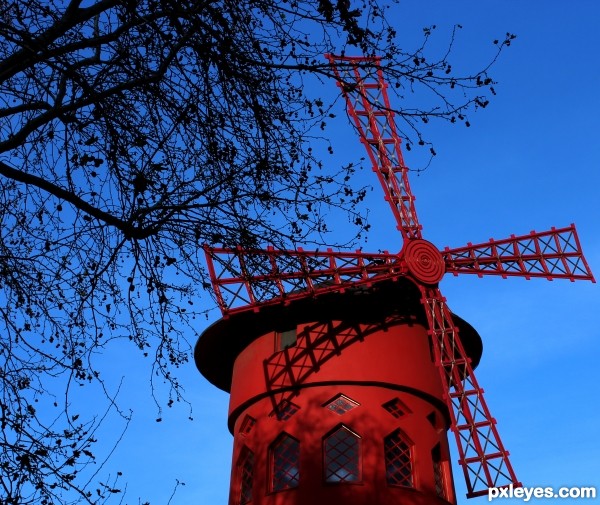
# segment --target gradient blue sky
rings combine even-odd
[[[436,24],[441,42],[456,22],[463,25],[456,48],[455,65],[484,61],[493,49],[491,41],[509,31],[519,36],[494,68],[498,94],[487,109],[471,116],[472,127],[441,125],[428,131],[438,154],[430,168],[411,181],[425,237],[441,248],[548,229],[576,223],[591,270],[600,278],[599,122],[600,118],[600,1],[516,0],[493,1],[403,0],[393,11],[393,21],[407,47],[416,43],[422,27]],[[600,486],[600,404],[598,400],[600,341],[600,285],[583,282],[463,277],[446,277],[440,285],[452,309],[476,327],[484,339],[484,354],[477,375],[519,478],[528,486]],[[129,483],[125,503],[135,504],[139,495],[155,504],[167,503],[177,479],[186,483],[176,491],[172,504],[226,504],[229,484],[231,437],[226,427],[227,395],[208,384],[191,364],[180,373],[193,409],[194,421],[188,421],[185,406],[164,412],[162,423],[155,423],[156,412],[151,399],[146,376],[126,376],[121,399],[132,404],[134,418],[110,465],[123,470]],[[400,239],[394,242],[392,217],[367,166],[356,184],[371,183],[375,186],[368,199],[373,227],[365,250],[399,249]],[[364,154],[339,105],[333,140],[337,163],[360,159]],[[459,503],[466,503],[464,482],[454,454],[453,465]],[[129,366],[125,355],[114,363],[115,369]],[[407,164],[412,167],[411,153],[405,153]],[[488,502],[484,497],[469,503]],[[198,334],[206,327],[199,323]]]

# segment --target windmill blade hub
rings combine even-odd
[[[403,253],[405,263],[409,273],[415,280],[427,285],[436,285],[443,277],[445,273],[445,263],[443,257],[436,247],[431,243],[423,239],[414,239],[407,241]]]

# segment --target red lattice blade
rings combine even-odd
[[[353,253],[328,251],[278,250],[271,248],[264,250],[252,250],[216,248],[204,246],[209,272],[218,304],[224,316],[234,313],[250,310],[257,310],[263,306],[281,303],[287,303],[297,299],[337,291],[342,291],[346,288],[369,284],[384,279],[395,279],[403,275],[397,255],[385,252],[373,254],[358,252]]]
[[[398,135],[395,120],[395,115],[390,106],[387,87],[380,64],[380,59],[376,57],[343,57],[327,55],[338,79],[338,83],[346,100],[348,111],[358,131],[361,141],[365,146],[374,170],[383,188],[386,199],[390,205],[404,239],[421,238],[421,231],[414,204],[414,197],[410,189],[408,177],[408,169],[404,163],[401,148],[402,139]]]
[[[575,225],[560,229],[553,228],[549,231],[538,233],[532,231],[529,235],[515,236],[502,240],[491,239],[486,243],[451,249],[447,248],[442,252],[446,265],[446,271],[454,274],[465,273],[484,275],[499,275],[505,278],[511,276],[519,276],[527,278],[542,277],[550,280],[562,278],[572,280],[590,280],[595,283],[593,275],[583,255],[575,227]]]
[[[479,387],[472,368],[459,337],[458,328],[454,325],[451,313],[438,288],[420,286],[424,306],[440,375],[443,386],[448,393],[445,398],[451,418],[451,429],[455,435],[460,457],[459,462],[463,469],[468,491],[467,498],[488,494],[489,487],[521,486],[508,459],[509,454],[504,448],[496,428],[496,421],[491,415],[483,396],[483,390]]]

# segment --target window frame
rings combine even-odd
[[[296,327],[285,330],[275,332],[275,352],[285,351],[284,350],[297,345],[298,336]]]
[[[238,457],[236,469],[238,486],[237,499],[237,503],[240,505],[245,505],[253,501],[254,487],[254,477],[255,457],[254,452],[250,450],[247,446],[243,446]],[[247,472],[249,475],[249,479],[246,478]]]
[[[398,397],[395,397],[390,400],[382,404],[382,408],[388,412],[391,416],[397,419],[403,417],[412,413],[411,409]]]
[[[300,441],[294,437],[285,432],[281,432],[277,437],[269,446],[269,491],[274,493],[297,488],[300,484]],[[276,477],[278,470],[276,467],[277,463],[276,456],[276,449],[287,440],[293,442],[296,447],[294,452],[296,458],[294,467],[296,471],[294,478],[293,476],[294,484],[292,485],[285,485],[282,487],[276,487]],[[283,471],[289,475],[289,471]]]
[[[362,437],[350,427],[344,424],[338,424],[323,437],[322,442],[323,479],[326,484],[336,485],[341,484],[358,484],[362,483],[363,475],[362,468],[363,460],[362,453],[363,449],[362,444]],[[331,469],[331,464],[336,462],[337,458],[331,456],[331,452],[335,447],[328,448],[328,442],[334,435],[342,430],[350,436],[356,441],[355,457],[354,466],[356,470],[354,479],[341,478],[338,480],[333,480],[332,477],[339,474],[338,472],[344,468],[343,466],[336,469]]]
[[[338,393],[321,406],[325,408],[339,416],[341,416],[360,406],[360,403],[347,396],[342,393]]]
[[[406,434],[399,428],[385,436],[383,442],[386,481],[389,486],[408,488],[415,489],[416,485],[415,459],[414,450],[414,444]],[[407,447],[402,450],[401,456],[408,455],[408,461],[402,461],[402,466],[398,467],[393,464],[395,461],[399,460],[399,456],[390,457],[390,450],[398,447],[401,443]],[[396,475],[398,471],[408,466],[409,469],[410,481],[404,475],[399,477]],[[397,437],[398,441],[394,441],[394,445],[388,448],[388,441],[394,437]]]
[[[442,458],[441,444],[438,442],[431,452],[432,454],[432,459],[434,479],[434,486],[437,496],[447,501],[449,495],[446,476],[447,474],[447,469],[448,461]]]

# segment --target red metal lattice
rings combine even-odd
[[[525,235],[502,240],[492,240],[486,243],[451,249],[447,248],[442,252],[446,265],[446,271],[456,275],[460,273],[471,273],[479,275],[519,276],[528,279],[534,277],[541,277],[549,279],[589,280],[595,282],[593,275],[583,255],[574,224],[568,227],[560,229],[553,228],[549,231],[538,233],[532,231],[529,235]]]
[[[276,440],[271,449],[272,465],[272,491],[279,491],[292,488],[297,487],[299,483],[300,473],[299,467],[300,453],[300,444],[298,440],[284,433]]]
[[[218,303],[224,315],[281,303],[289,303],[294,300],[343,290],[350,287],[369,286],[378,281],[394,279],[408,275],[414,277],[426,267],[418,263],[422,258],[409,258],[413,263],[407,262],[404,252],[412,248],[407,247],[398,253],[335,252],[329,249],[325,252],[297,250],[248,250],[205,247],[208,266]],[[446,248],[439,253],[444,265],[441,270],[454,274],[498,275],[504,277],[520,276],[527,279],[538,277],[549,279],[589,280],[595,282],[593,275],[583,255],[575,227],[569,227],[522,235],[459,248]],[[410,245],[423,242],[415,239]]]
[[[365,146],[375,172],[384,190],[384,193],[398,224],[398,228],[405,239],[420,238],[421,234],[414,203],[414,197],[411,191],[408,178],[408,169],[404,163],[401,147],[402,141],[397,132],[393,111],[390,104],[387,88],[378,58],[362,58],[340,57],[328,55],[329,60],[333,66],[349,110],[359,134],[361,141]]]
[[[344,426],[340,426],[337,430],[330,434],[324,441],[325,475],[326,482],[355,482],[360,480],[360,437],[356,434]]]
[[[496,429],[496,421],[491,415],[483,396],[483,391],[478,385],[470,363],[461,342],[451,314],[438,288],[421,287],[422,294],[430,329],[429,331],[436,344],[434,348],[441,379],[447,395],[452,422],[451,427],[455,435],[468,490],[468,497],[486,494],[489,487],[501,487],[511,485],[520,485],[508,458],[509,454],[504,448]]]
[[[384,442],[386,469],[386,476],[388,484],[409,487],[413,487],[413,467],[411,449],[411,445],[405,438],[400,430],[396,430],[387,437]]]
[[[289,303],[294,300],[330,292],[338,292],[344,288],[371,284],[381,278],[397,278],[401,273],[397,264],[398,256],[387,253],[366,254],[361,252],[349,253],[337,253],[329,249],[325,252],[297,250],[282,251],[271,248],[264,250],[251,250],[219,248],[213,248],[206,246],[205,251],[210,275],[218,303],[224,315],[244,311],[251,307],[257,307],[282,303]]]

